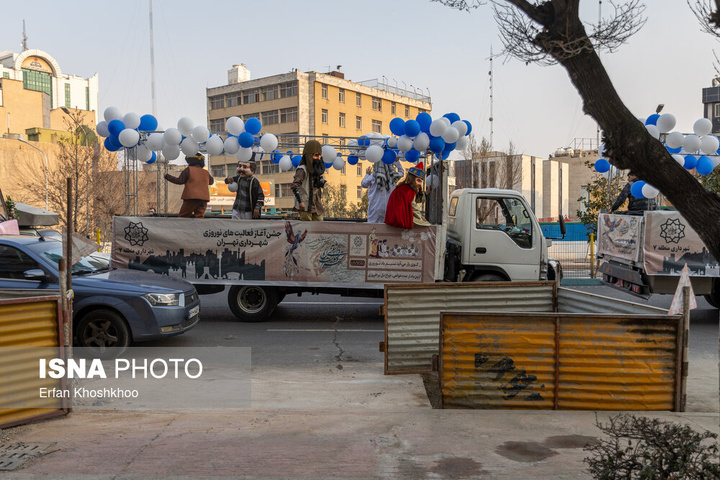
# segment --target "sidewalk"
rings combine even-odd
[[[0,443],[39,445],[44,454],[31,459],[14,471],[0,472],[2,479],[119,479],[262,478],[322,479],[326,478],[389,479],[589,479],[583,459],[589,455],[581,447],[601,436],[595,420],[604,422],[615,412],[523,411],[493,410],[432,410],[420,375],[383,376],[382,364],[345,364],[343,369],[321,366],[299,369],[256,369],[252,376],[252,407],[245,409],[124,412],[120,411],[77,410],[67,417],[1,431]],[[687,413],[643,412],[639,414],[690,425],[693,429],[718,432],[718,378],[717,357],[701,365],[695,365],[688,380],[688,409]]]

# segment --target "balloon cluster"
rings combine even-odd
[[[454,149],[463,149],[467,146],[468,136],[472,130],[472,125],[467,120],[463,120],[455,113],[448,113],[434,120],[428,113],[422,112],[417,115],[415,119],[405,121],[401,118],[397,117],[390,121],[390,131],[398,137],[393,140],[394,145],[387,144],[403,154],[405,160],[416,163],[421,154],[429,150],[441,159],[446,159]],[[381,160],[388,163],[384,155],[375,162]]]
[[[152,115],[148,114],[140,116],[134,113],[128,113],[124,115],[118,107],[108,107],[104,112],[104,120],[97,124],[96,130],[99,135],[105,138],[104,143],[105,148],[110,151],[117,151],[123,148],[133,148],[141,144],[141,132],[148,132],[156,130],[158,125],[157,119]],[[137,149],[137,159],[148,163],[152,163],[156,161],[156,154],[151,149],[144,147]]]
[[[694,170],[700,175],[709,175],[720,163],[720,140],[712,134],[712,122],[705,118],[698,119],[693,126],[693,134],[684,134],[678,131],[673,131],[677,122],[674,115],[668,113],[661,115],[657,113],[641,120],[650,135],[662,142],[668,151],[677,162],[688,170]],[[660,191],[643,181],[636,181],[631,188],[632,195],[638,198],[655,198]],[[606,158],[600,158],[595,163],[595,169],[601,173],[607,173],[612,167]],[[598,153],[603,156],[603,146],[601,145]]]

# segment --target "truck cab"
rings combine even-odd
[[[554,279],[548,272],[548,245],[536,218],[524,197],[518,191],[498,189],[462,189],[452,192],[448,206],[447,238],[444,281],[532,281]]]

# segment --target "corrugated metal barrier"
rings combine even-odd
[[[679,410],[683,394],[681,381],[682,331],[681,316],[656,315],[543,313],[442,313],[439,366],[443,408],[554,409],[583,410]]]
[[[65,389],[65,379],[39,378],[39,359],[50,357],[64,358],[62,319],[59,295],[51,295],[16,298],[18,293],[8,292],[0,292],[0,373],[0,429],[31,421],[65,414],[68,410],[67,398],[41,398],[38,391],[42,388],[55,389]]]

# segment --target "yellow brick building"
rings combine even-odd
[[[228,73],[228,84],[207,89],[208,127],[214,133],[226,133],[225,121],[234,115],[245,120],[254,116],[262,122],[262,133],[272,133],[279,137],[281,153],[291,149],[294,154],[301,154],[303,142],[316,136],[324,144],[332,145],[347,160],[347,152],[343,147],[348,139],[374,132],[390,136],[389,122],[394,118],[413,119],[421,112],[430,112],[432,107],[430,96],[393,87],[374,80],[356,83],[345,78],[343,72],[333,71],[328,73],[291,71],[286,73],[255,79],[250,79],[250,71],[243,65],[235,65]],[[270,196],[266,198],[265,210],[271,213],[286,212],[292,209],[294,202],[290,187],[295,169],[283,173],[265,154],[258,164],[256,175],[261,181],[271,182]],[[329,169],[326,178],[329,184],[339,188],[349,204],[359,202],[363,194],[360,183],[369,163],[361,161],[356,165],[345,164],[343,170]],[[237,158],[222,155],[209,157],[210,173],[218,179],[235,174]],[[219,185],[218,196],[211,201],[214,210],[230,209],[235,196]]]

